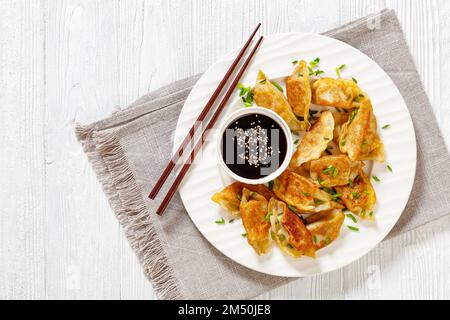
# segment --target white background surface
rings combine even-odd
[[[148,91],[182,78],[203,71],[219,57],[244,42],[258,21],[263,22],[265,34],[292,31],[321,32],[385,7],[396,9],[421,76],[448,145],[450,141],[450,92],[448,85],[450,70],[450,2],[445,0],[361,1],[350,0],[304,1],[194,1],[90,0],[79,1],[0,0],[0,182],[0,299],[73,298],[150,299],[155,297],[134,256],[73,133],[75,122],[85,123],[107,116],[117,107],[123,107]],[[328,298],[450,298],[450,217],[383,243],[366,256],[346,268],[321,276],[302,279],[266,294],[260,298],[301,299]]]

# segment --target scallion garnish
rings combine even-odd
[[[390,124],[387,124],[383,126],[382,129],[385,130],[389,128],[390,128]]]
[[[380,179],[375,175],[372,176],[372,177],[376,182],[380,182]]]
[[[352,79],[352,81],[357,84],[358,83],[357,78],[356,80],[353,76]]]
[[[358,232],[359,232],[359,228],[352,226],[347,225],[348,228],[353,231]]]
[[[215,223],[218,224],[225,224],[225,221],[223,217],[221,220],[216,220]]]
[[[280,85],[280,84],[275,81],[271,81],[271,82],[279,91],[283,92],[283,89]]]
[[[294,65],[296,65],[298,62],[298,60],[293,60],[292,63]]]
[[[392,173],[393,173],[393,170],[391,166],[389,165],[387,165],[387,169]]]
[[[345,215],[347,216],[347,217],[351,219],[354,223],[357,223],[358,222],[354,215],[350,213],[349,213]]]
[[[349,119],[349,123],[353,123],[352,122],[356,116],[358,112],[358,109],[354,109],[350,114]]]

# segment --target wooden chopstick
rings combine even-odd
[[[197,127],[196,124],[204,120],[204,119],[212,107],[220,93],[224,87],[248,48],[256,33],[260,27],[262,23],[259,23],[252,33],[248,40],[240,51],[225,75],[211,96],[209,100],[196,120],[181,144],[178,149],[174,154],[154,186],[149,195],[149,199],[154,199],[162,187],[175,166],[177,162],[183,154],[185,149],[190,142],[194,134]]]
[[[219,105],[217,109],[211,118],[206,127],[203,131],[200,139],[195,146],[186,162],[175,179],[173,183],[165,197],[156,212],[158,215],[162,215],[173,196],[180,184],[185,175],[189,169],[195,158],[195,157],[205,141],[208,134],[211,130],[227,103],[230,97],[234,91],[243,74],[246,70],[255,53],[259,47],[264,37],[261,36],[242,66],[233,81]]]

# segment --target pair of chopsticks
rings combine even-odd
[[[181,144],[165,168],[160,177],[157,181],[149,195],[149,199],[154,199],[162,187],[178,161],[183,154],[185,149],[191,141],[198,126],[197,123],[203,121],[213,106],[220,94],[250,45],[256,33],[262,24],[259,23],[247,41],[215,90],[194,124],[191,128]],[[189,168],[206,139],[210,129],[212,129],[236,87],[262,41],[263,37],[261,36],[240,69],[210,120],[202,132],[201,137],[195,145],[189,157],[181,169],[156,212],[158,215],[162,215],[167,206],[178,188]]]

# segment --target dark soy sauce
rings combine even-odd
[[[223,134],[222,139],[222,157],[225,163],[230,170],[237,175],[249,179],[258,179],[271,174],[279,168],[285,159],[287,150],[287,139],[280,125],[272,119],[264,115],[258,114],[250,114],[237,119],[229,125]]]

